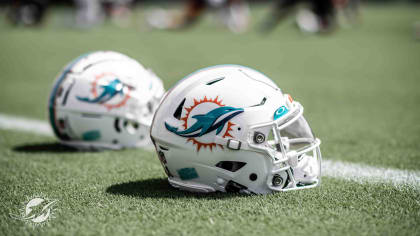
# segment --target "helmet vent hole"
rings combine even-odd
[[[206,85],[212,85],[223,80],[224,79],[226,78],[224,77],[220,77],[222,78],[218,78],[207,83]]]
[[[120,133],[121,131],[119,124],[119,120],[120,122],[119,118],[116,118],[114,122],[114,127],[117,132]]]
[[[176,119],[180,120],[181,119],[182,109],[186,100],[186,98],[184,98],[180,104],[178,106],[174,114],[173,115]]]
[[[73,81],[72,83],[69,87],[65,93],[62,103],[62,106],[65,106],[66,105],[69,94],[73,87],[74,83]]]
[[[264,105],[267,100],[267,99],[268,98],[264,97],[259,104],[257,104],[250,107],[255,107]]]
[[[253,173],[252,174],[251,173],[249,177],[251,181],[253,181],[257,180],[258,177],[257,174]]]
[[[246,163],[245,162],[227,161],[222,161],[216,164],[217,165],[215,166],[220,168],[231,172],[235,172],[237,171],[246,165]]]

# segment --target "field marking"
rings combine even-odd
[[[47,122],[39,120],[29,119],[21,117],[14,116],[2,114],[0,114],[0,129],[12,130],[16,130],[30,133],[42,135],[47,136],[52,136],[54,135],[52,130],[50,126]]]
[[[414,187],[415,189],[420,190],[420,171],[405,170],[389,168],[377,167],[366,165],[340,161],[326,160],[324,159],[322,163],[322,176],[330,177],[360,182],[383,183],[391,184],[397,187],[406,186]],[[14,116],[2,114],[0,112],[0,129],[15,130],[27,132],[47,136],[54,136],[51,127],[47,122],[39,120],[30,119]]]
[[[339,161],[326,160],[324,159],[322,163],[322,176],[326,176],[336,178],[354,181],[361,183],[365,182],[374,183],[384,183],[391,184],[398,188],[405,186],[409,186],[414,188],[420,191],[420,171],[408,170],[395,169],[391,168],[377,167],[366,165],[347,162]]]

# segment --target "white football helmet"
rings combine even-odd
[[[154,113],[164,93],[163,83],[151,70],[146,70],[143,66],[133,59],[120,53],[109,51],[100,51],[83,55],[66,66],[56,79],[49,100],[49,120],[55,134],[62,143],[81,149],[116,149],[132,147],[145,147],[150,145],[149,131]]]
[[[190,75],[179,82],[164,96],[153,120],[151,131],[151,136],[160,160],[168,177],[169,183],[176,188],[197,192],[207,192],[220,191],[224,192],[267,193],[314,187],[320,183],[320,169],[321,163],[320,140],[315,137],[303,115],[302,105],[280,90],[270,79],[261,73],[246,67],[234,65],[224,65],[204,69]]]

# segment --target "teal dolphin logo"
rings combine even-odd
[[[276,120],[281,117],[285,115],[289,111],[287,107],[286,106],[282,106],[276,110],[274,114],[274,120]]]
[[[217,136],[223,129],[226,123],[234,117],[238,115],[243,112],[244,112],[244,108],[237,108],[226,106],[225,106],[214,109],[206,114],[200,115],[195,115],[191,117],[197,120],[191,127],[183,131],[178,131],[178,128],[171,126],[165,122],[165,126],[167,130],[179,136],[184,137],[192,138],[193,137],[200,137],[213,131],[217,129],[216,134]],[[227,113],[231,113],[222,119],[216,123],[217,120],[224,115],[229,114]]]
[[[77,99],[84,102],[91,103],[97,103],[102,104],[110,100],[119,94],[122,95],[124,94],[124,88],[126,87],[122,82],[122,81],[117,78],[116,78],[108,84],[106,85],[100,85],[103,90],[101,94],[95,98],[91,99],[87,97],[83,97],[77,96]]]

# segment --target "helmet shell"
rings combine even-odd
[[[143,66],[133,59],[120,53],[109,51],[100,51],[81,56],[70,63],[64,68],[55,81],[49,100],[49,120],[56,136],[64,143],[79,147],[92,147],[115,148],[142,146],[148,144],[148,133],[155,110],[164,92],[163,85],[159,78],[150,71],[146,70]]]
[[[164,97],[155,115],[151,131],[151,135],[161,160],[171,184],[182,189],[207,192],[212,191],[227,191],[229,181],[234,181],[237,186],[246,186],[247,191],[259,193],[267,193],[272,191],[265,185],[267,173],[271,172],[273,166],[270,159],[263,153],[256,152],[247,148],[247,141],[251,132],[250,128],[254,125],[273,121],[273,115],[280,105],[285,103],[283,94],[273,81],[263,74],[247,67],[236,65],[222,65],[201,70],[188,76],[176,84]],[[202,119],[210,119],[209,123],[214,124],[204,132],[205,124],[199,130],[190,129]],[[229,139],[240,142],[242,146],[239,150],[233,150],[222,143]],[[214,128],[218,122],[224,123]],[[194,189],[186,187],[189,183]],[[186,132],[189,128],[191,132]]]

